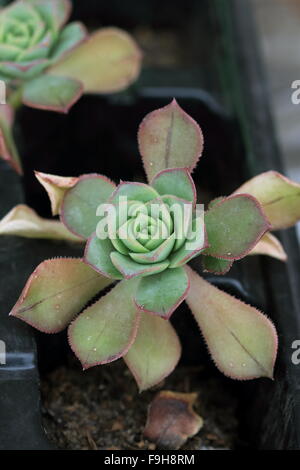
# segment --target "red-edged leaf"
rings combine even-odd
[[[125,279],[130,279],[139,276],[147,276],[162,272],[167,268],[169,264],[168,260],[156,263],[150,264],[141,264],[134,261],[128,257],[118,252],[115,251],[110,254],[110,258],[113,264],[119,272],[121,272]]]
[[[44,187],[48,194],[51,204],[52,214],[56,215],[60,213],[61,206],[63,198],[67,190],[73,187],[78,181],[78,177],[64,177],[35,171],[35,175],[39,182]]]
[[[141,123],[138,134],[138,139],[140,151],[143,158],[146,173],[149,181],[159,172],[168,168],[188,168],[190,172],[194,169],[203,151],[203,136],[200,128],[196,122],[186,113],[182,109],[174,99],[170,104],[147,115]]]
[[[180,359],[181,351],[181,346],[176,333],[170,322],[163,319],[157,316],[142,313],[138,333],[134,343],[127,354],[124,358],[126,363],[133,375],[141,391],[152,387],[160,382],[172,372]]]
[[[132,344],[136,336],[140,317],[138,310],[134,304],[133,297],[136,287],[137,282],[135,281],[123,281],[118,284],[107,294],[91,306],[86,309],[69,327],[69,342],[72,349],[81,362],[84,369],[97,365],[111,362],[123,356],[128,350]]]
[[[258,201],[250,195],[246,194],[241,194],[228,197],[213,205],[205,214],[205,224],[207,231],[209,246],[205,253],[214,257],[227,260],[237,260],[242,258],[250,252],[264,234],[270,227],[270,226]]]
[[[267,255],[272,257],[281,261],[287,261],[287,255],[281,243],[275,236],[268,232],[261,239],[252,250],[248,255]]]
[[[44,261],[38,266],[29,278],[17,302],[13,308],[10,314],[22,320],[41,331],[47,333],[55,333],[64,329],[70,322],[81,310],[91,298],[111,283],[110,280],[96,273],[79,259],[71,258],[57,258]]]
[[[193,203],[195,206],[196,202],[196,189],[192,178],[188,169],[184,168],[174,168],[168,169],[162,171],[155,176],[151,182],[151,186],[153,186],[160,195],[173,195]]]
[[[128,200],[135,200],[140,202],[145,203],[154,199],[160,195],[152,187],[147,185],[143,183],[129,182],[121,182],[112,194],[110,198],[110,203],[117,203],[121,197],[127,197]]]
[[[126,88],[136,79],[139,74],[141,65],[141,53],[136,43],[130,35],[124,31],[116,28],[108,27],[110,28],[103,28],[91,34],[89,38],[51,67],[47,72],[56,75],[70,77],[83,83],[85,92],[90,93],[112,93]]]
[[[215,258],[211,256],[207,255],[202,257],[202,263],[204,272],[208,272],[213,273],[219,275],[223,275],[227,273],[231,268],[233,264],[233,260],[227,260]]]
[[[50,220],[40,217],[34,210],[27,206],[21,204],[14,207],[0,222],[0,235],[14,235],[28,238],[47,239],[53,239],[70,241],[81,242],[82,240],[71,232],[58,220]]]
[[[262,206],[265,213],[272,226],[272,230],[276,230],[290,227],[300,220],[300,184],[289,179],[277,172],[273,171],[268,171],[255,177],[243,184],[240,188],[236,190],[234,194],[248,193],[256,197]]]
[[[70,231],[83,238],[86,239],[96,231],[97,224],[100,220],[96,213],[99,205],[106,202],[111,195],[115,188],[114,183],[104,176],[96,174],[88,174],[80,177],[74,187],[67,191],[64,197],[61,208],[61,219],[62,221]]]
[[[213,359],[220,371],[234,379],[247,380],[262,377],[272,378],[277,349],[277,336],[275,328],[269,319],[256,309],[242,302],[213,286],[203,279],[196,273],[187,267],[189,275],[191,286],[186,300],[204,336]]]
[[[28,106],[39,109],[58,112],[66,114],[69,110],[81,96],[83,93],[83,84],[79,81],[64,77],[59,77],[45,74],[41,76],[25,83],[23,91],[23,103]]]
[[[186,272],[184,268],[180,267],[181,268],[167,269],[161,273],[146,277],[140,280],[135,297],[135,302],[139,309],[147,313],[151,313],[163,317],[161,318],[169,319],[172,314],[183,301],[186,297],[189,289],[189,280]]]
[[[123,276],[120,272],[112,262],[110,256],[115,249],[111,242],[109,238],[101,239],[97,237],[96,232],[88,239],[85,250],[84,257],[84,262],[91,266],[93,269],[107,277],[114,279],[123,279]]]

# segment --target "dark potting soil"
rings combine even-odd
[[[216,376],[207,378],[205,368],[181,366],[175,372],[154,390],[139,394],[135,383],[124,363],[120,360],[110,365],[93,368],[83,372],[77,362],[71,358],[67,366],[62,366],[44,377],[41,384],[43,403],[43,423],[49,438],[59,449],[86,450],[155,450],[156,446],[143,438],[143,431],[146,421],[148,406],[159,390],[169,390],[181,392],[198,392],[198,396],[194,409],[204,420],[204,426],[195,437],[188,440],[183,449],[193,450],[216,449],[231,449],[236,446],[238,433],[237,400],[229,387],[225,386],[223,379]]]

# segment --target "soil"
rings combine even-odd
[[[121,360],[107,366],[98,367],[82,372],[77,362],[71,358],[67,366],[62,366],[42,378],[43,420],[48,437],[59,449],[88,450],[155,450],[156,446],[143,438],[143,430],[146,422],[147,408],[158,390],[169,390],[183,392],[198,392],[198,398],[194,410],[204,418],[204,426],[196,436],[188,440],[183,449],[191,450],[218,449],[233,449],[237,443],[238,422],[237,417],[237,399],[219,376],[208,377],[203,368],[182,366],[177,368],[173,374],[154,390],[139,394],[134,381],[125,365]]]

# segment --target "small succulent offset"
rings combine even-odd
[[[22,103],[31,107],[65,113],[85,93],[110,93],[124,89],[136,79],[140,69],[141,53],[132,38],[125,32],[111,27],[98,30],[89,35],[84,25],[79,22],[73,22],[64,26],[71,13],[71,0],[16,0],[7,7],[0,9],[0,80],[5,82],[7,89],[7,106],[0,105],[0,155],[10,163],[16,170],[21,171],[20,164],[11,133],[14,109],[18,108]]]
[[[139,146],[149,184],[122,182],[117,186],[103,175],[93,174],[70,178],[39,173],[35,174],[49,194],[53,214],[60,213],[61,221],[45,221],[24,205],[16,207],[0,223],[0,233],[28,236],[87,240],[83,259],[61,258],[46,260],[37,267],[28,280],[11,314],[45,333],[59,332],[69,325],[68,334],[70,346],[81,362],[84,369],[100,364],[108,363],[123,357],[142,391],[153,386],[171,373],[180,359],[181,347],[175,330],[168,319],[184,299],[190,308],[201,330],[216,366],[228,377],[244,380],[260,377],[272,377],[277,348],[277,335],[273,325],[269,319],[255,308],[240,301],[207,282],[186,264],[190,260],[201,254],[205,271],[223,274],[229,270],[233,263],[249,254],[265,253],[283,260],[285,256],[279,241],[268,231],[293,225],[300,217],[300,186],[275,172],[264,173],[247,182],[232,195],[213,200],[204,216],[196,204],[196,190],[191,175],[203,150],[203,136],[197,123],[173,100],[170,104],[147,115],[140,125],[138,136]],[[87,302],[113,283],[111,290],[86,308]],[[190,231],[185,233],[183,220],[189,222]]]

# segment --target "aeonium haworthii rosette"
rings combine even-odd
[[[21,173],[21,166],[15,149],[11,146],[12,134],[12,120],[4,117],[12,116],[13,110],[23,104],[36,108],[64,113],[85,93],[110,93],[119,91],[129,86],[138,76],[141,63],[141,52],[133,39],[124,31],[111,27],[103,28],[89,34],[83,24],[77,21],[66,24],[70,16],[72,7],[71,0],[16,0],[7,7],[0,9],[0,80],[5,82],[7,91],[6,104],[0,107],[10,108],[0,115],[0,156],[10,162],[13,167]]]
[[[107,363],[123,357],[142,391],[157,384],[173,370],[179,360],[181,349],[178,337],[168,318],[185,299],[202,331],[213,359],[219,369],[229,377],[241,379],[272,377],[277,347],[276,331],[270,320],[260,312],[211,285],[186,265],[190,259],[202,254],[206,269],[224,273],[234,262],[247,255],[270,227],[260,204],[254,196],[245,193],[234,195],[214,201],[204,215],[198,212],[196,192],[191,173],[202,153],[203,137],[198,124],[174,102],[147,115],[140,126],[138,140],[149,184],[122,182],[117,186],[106,177],[96,174],[85,175],[75,179],[37,173],[39,180],[45,187],[50,197],[53,210],[59,213],[63,224],[78,240],[87,241],[83,259],[58,258],[41,263],[29,279],[11,314],[44,332],[52,333],[60,331],[69,325],[68,334],[70,345],[85,369],[94,365]],[[110,291],[92,305],[82,311],[86,302],[102,289],[117,282]],[[102,224],[107,207],[113,208],[115,217]],[[191,222],[192,232],[183,231],[183,220]],[[172,210],[174,205],[178,208],[186,208],[186,212]]]

